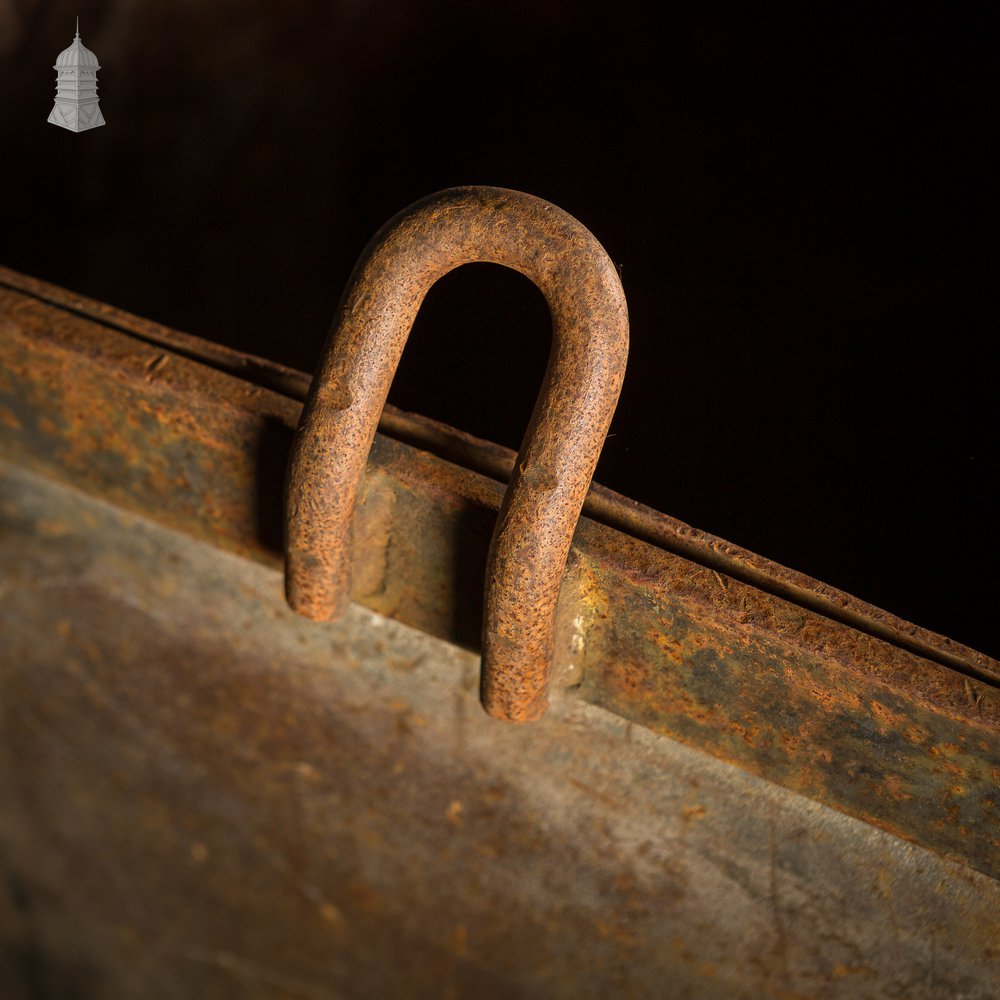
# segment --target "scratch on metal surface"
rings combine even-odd
[[[776,963],[776,970],[783,980],[787,978],[788,940],[784,918],[782,914],[779,888],[780,876],[778,836],[774,819],[772,815],[769,819],[769,840],[768,844],[769,854],[769,884],[768,889],[769,907],[772,919],[775,937],[773,952]]]
[[[255,983],[274,988],[301,1000],[342,1000],[343,995],[326,987],[300,980],[283,974],[269,967],[226,951],[210,951],[202,949],[188,949],[181,952],[181,956],[192,961],[213,966],[222,970],[245,982]]]

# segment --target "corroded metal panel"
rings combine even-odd
[[[768,599],[744,584],[705,574],[687,576],[679,567],[649,569],[637,562],[611,584],[600,570],[588,572],[584,592],[596,612],[583,660],[581,695],[633,721],[733,762],[820,801],[845,805],[853,814],[994,874],[1000,873],[1000,742],[995,721],[980,714],[980,692],[964,677],[951,689],[939,689],[936,671],[882,642],[844,630],[834,651],[809,641],[814,624],[807,613]],[[910,669],[914,677],[896,681],[891,672]]]
[[[1000,705],[996,662],[929,633],[594,487],[576,534],[560,600],[556,682],[597,705],[996,876],[1000,873]],[[277,565],[284,470],[298,408],[302,377],[205,345],[203,360],[198,342],[101,309],[59,301],[59,293],[30,282],[24,289],[0,288],[0,451],[7,457],[229,551]],[[481,589],[487,548],[502,491],[504,454],[429,423],[389,413],[366,469],[353,539],[354,601],[438,637],[475,649],[482,615]],[[444,440],[454,462],[432,454]]]
[[[19,468],[0,462],[0,633],[4,638],[0,671],[0,975],[4,998],[51,996],[174,998],[507,997],[883,998],[993,997],[1000,928],[1000,886],[992,879],[661,736],[562,690],[541,722],[521,728],[487,718],[477,701],[477,656],[354,604],[341,623],[320,626],[295,617],[283,603],[281,573]]]

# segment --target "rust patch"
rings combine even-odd
[[[970,721],[950,713],[951,703],[905,694],[872,672],[842,664],[842,658],[791,648],[785,631],[772,627],[782,608],[772,599],[739,592],[746,586],[732,581],[726,590],[738,610],[765,599],[774,605],[767,616],[720,613],[716,603],[708,613],[691,586],[690,567],[664,563],[652,601],[647,583],[637,580],[624,587],[620,579],[605,591],[606,619],[594,627],[586,646],[582,695],[650,728],[703,749],[803,793],[846,810],[896,834],[931,845],[943,853],[964,858],[988,873],[1000,872],[995,846],[996,791],[992,774],[1000,755],[1000,737],[991,717]],[[995,695],[985,687],[975,706],[981,710]],[[945,679],[932,677],[925,690],[936,691]],[[961,677],[953,682],[959,692],[972,681]],[[936,669],[923,662],[913,669]]]

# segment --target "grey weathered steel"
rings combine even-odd
[[[512,727],[486,717],[477,707],[477,656],[354,604],[338,624],[304,622],[283,605],[279,564],[261,565],[0,461],[0,636],[0,982],[5,1000],[55,996],[133,1000],[424,997],[520,998],[693,997],[711,1000],[878,998],[993,1000],[1000,924],[1000,886],[995,880],[635,725],[565,692],[536,726]]]

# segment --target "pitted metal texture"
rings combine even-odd
[[[393,377],[418,310],[431,284],[465,262],[488,262],[510,267],[531,279],[546,296],[553,322],[552,348],[540,390],[497,521],[487,565],[482,636],[482,702],[490,715],[517,722],[539,717],[547,705],[557,598],[573,535],[620,393],[628,350],[627,308],[619,277],[605,250],[584,226],[554,205],[524,193],[487,186],[449,189],[421,200],[392,219],[366,247],[348,283],[299,423],[288,476],[286,532],[286,592],[291,607],[308,618],[327,621],[343,614],[350,591],[350,537],[352,518],[366,462]]]

